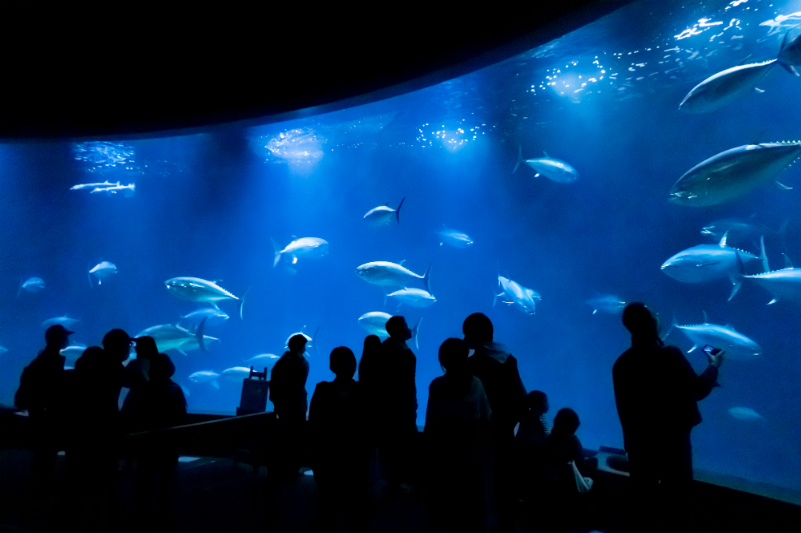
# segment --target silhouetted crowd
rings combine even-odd
[[[386,322],[387,339],[366,336],[359,366],[351,349],[341,346],[330,352],[330,368],[336,379],[318,383],[309,403],[305,386],[309,372],[304,335],[294,335],[271,371],[270,394],[276,417],[275,457],[269,475],[284,481],[299,477],[307,448],[320,500],[319,529],[365,531],[370,505],[380,498],[423,498],[431,521],[444,531],[477,532],[512,531],[519,512],[591,518],[597,459],[583,449],[576,433],[580,423],[577,413],[568,407],[557,411],[551,428],[545,417],[550,405],[543,391],[525,391],[514,355],[494,338],[492,322],[484,314],[474,312],[463,322],[463,339],[449,337],[441,344],[437,356],[444,374],[431,382],[422,437],[417,428],[416,356],[406,342],[413,336],[403,316],[394,316]],[[60,350],[68,345],[69,330],[57,324],[45,332],[46,347],[23,372],[14,403],[28,412],[34,433],[33,485],[46,492],[58,450],[65,450],[69,507],[86,529],[96,529],[114,510],[119,467],[135,468],[137,517],[143,529],[156,517],[168,515],[175,486],[178,447],[165,432],[152,431],[182,425],[188,408],[181,388],[171,380],[176,368],[151,337],[130,338],[122,329],[111,330],[103,339],[103,347],[88,347],[69,371]],[[667,529],[689,531],[688,498],[693,475],[689,431],[701,421],[696,402],[709,394],[716,381],[723,354],[709,355],[711,365],[699,377],[678,349],[661,343],[656,315],[640,303],[627,305],[622,321],[632,334],[632,347],[614,364],[613,380],[636,501],[633,531],[641,531],[655,520]],[[118,409],[122,387],[131,389]],[[134,346],[137,357],[123,366]],[[131,445],[120,451],[122,435]]]

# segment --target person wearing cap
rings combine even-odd
[[[20,386],[15,395],[15,404],[19,409],[27,409],[31,423],[33,447],[34,451],[32,476],[36,488],[45,489],[49,482],[61,443],[60,425],[63,414],[60,409],[61,394],[63,383],[65,357],[59,352],[69,344],[69,335],[73,333],[58,323],[48,328],[45,333],[46,346],[23,371],[20,380]]]
[[[618,358],[612,369],[615,400],[623,432],[624,446],[629,458],[632,493],[639,501],[633,507],[640,515],[631,523],[637,532],[649,529],[655,524],[661,524],[669,531],[687,531],[690,526],[691,491],[693,482],[690,431],[702,421],[697,402],[709,395],[716,383],[718,369],[723,359],[723,352],[707,353],[709,366],[698,376],[680,349],[666,344],[659,338],[659,323],[656,314],[641,302],[634,302],[625,307],[622,316],[622,323],[631,334],[631,347]]]

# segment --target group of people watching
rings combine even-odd
[[[167,439],[132,440],[133,448],[121,451],[121,435],[172,427],[182,424],[187,410],[185,397],[180,387],[171,380],[176,368],[167,354],[159,353],[153,337],[131,338],[123,329],[113,329],[103,337],[103,347],[89,346],[76,361],[73,369],[65,369],[65,358],[59,352],[68,345],[71,332],[61,325],[53,325],[45,331],[45,347],[23,371],[15,398],[16,407],[28,410],[33,434],[33,487],[44,495],[49,491],[57,452],[65,450],[68,509],[78,514],[78,521],[90,527],[103,521],[113,512],[120,459],[136,464],[136,497],[141,511],[153,505],[168,506],[178,458],[178,448]],[[130,389],[120,410],[119,402],[123,386]],[[136,359],[124,365],[135,345]],[[157,490],[156,479],[161,481]]]
[[[588,457],[575,434],[580,422],[572,408],[558,410],[551,429],[544,416],[549,410],[547,395],[539,390],[526,393],[515,358],[503,345],[495,342],[492,323],[484,314],[474,312],[463,321],[463,339],[447,338],[437,350],[443,375],[431,381],[421,448],[418,444],[416,357],[406,342],[413,336],[403,316],[394,316],[385,323],[389,338],[366,337],[360,362],[349,347],[339,346],[330,353],[330,368],[336,379],[317,384],[309,403],[305,386],[309,372],[304,335],[293,336],[272,370],[270,393],[280,432],[281,451],[273,474],[288,478],[299,476],[305,441],[310,443],[311,462],[320,500],[320,524],[325,528],[343,520],[357,530],[365,529],[366,505],[380,472],[390,496],[412,493],[411,479],[421,479],[431,519],[446,531],[512,531],[515,506],[521,501],[536,504],[547,492],[575,496],[590,492],[598,460]],[[14,403],[28,411],[35,431],[34,478],[41,487],[47,483],[58,449],[67,450],[67,469],[81,485],[74,494],[88,494],[94,508],[112,493],[119,463],[120,435],[181,425],[187,409],[181,388],[170,379],[176,369],[167,355],[158,352],[152,337],[131,338],[122,330],[112,330],[103,338],[103,348],[90,346],[67,372],[60,351],[67,346],[70,332],[58,324],[47,329],[45,350],[24,370]],[[635,527],[645,527],[646,517],[660,516],[686,530],[674,505],[686,505],[693,474],[689,431],[701,421],[696,402],[708,395],[715,385],[723,354],[708,354],[710,366],[699,377],[679,349],[661,342],[657,317],[644,304],[632,303],[623,310],[623,323],[632,335],[632,346],[614,364],[613,380],[639,518]],[[148,442],[124,458],[137,460],[137,495],[144,499],[153,492],[153,478],[158,475],[168,490],[172,485],[179,452],[166,440]],[[121,387],[131,388],[120,411],[118,405]],[[125,367],[132,344],[138,357]]]

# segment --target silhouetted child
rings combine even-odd
[[[529,503],[535,501],[542,483],[546,441],[550,430],[545,419],[549,406],[546,394],[541,391],[530,391],[526,397],[527,410],[521,419],[515,439],[515,451],[520,471],[518,482],[518,496]]]
[[[445,375],[434,379],[430,384],[424,435],[430,511],[433,519],[446,531],[471,532],[485,532],[491,530],[494,523],[492,508],[492,482],[493,478],[491,436],[490,406],[481,381],[472,375],[468,366],[468,347],[462,339],[449,338],[440,347],[438,356]]]
[[[592,476],[597,469],[597,458],[585,458],[583,447],[575,433],[580,424],[579,418],[575,411],[569,408],[563,408],[558,411],[554,419],[554,426],[546,440],[546,451],[547,457],[553,469],[553,473],[556,477],[565,487],[578,493],[580,489],[576,486],[577,480],[570,462],[574,464],[580,474],[585,480],[588,490],[592,485]]]
[[[348,347],[337,347],[330,353],[330,369],[336,376],[332,382],[323,381],[317,384],[309,408],[309,423],[312,434],[312,465],[320,499],[320,521],[324,527],[331,526],[340,511],[356,529],[364,529],[364,504],[366,500],[368,475],[367,468],[369,455],[365,427],[365,400],[360,384],[352,379],[356,369],[356,358]]]

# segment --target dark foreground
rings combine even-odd
[[[116,513],[98,509],[97,519],[77,525],[65,507],[63,489],[57,484],[47,497],[35,499],[26,478],[31,458],[30,451],[18,448],[0,449],[0,530],[17,532],[84,531],[99,530],[103,531],[244,532],[294,532],[319,530],[315,521],[317,506],[316,486],[312,476],[304,475],[290,481],[272,484],[265,468],[256,469],[233,457],[208,457],[186,458],[179,465],[176,495],[167,517],[146,519],[143,525],[141,510],[136,508],[133,497],[133,473],[121,471],[119,490],[119,505]],[[741,532],[801,532],[801,507],[708,484],[696,482],[696,531],[736,533]],[[585,524],[564,525],[563,531],[600,531],[613,533],[625,530],[627,511],[625,500],[628,478],[609,472],[598,472],[595,507]],[[371,505],[366,530],[385,533],[438,531],[428,522],[422,497],[414,493],[382,498]],[[546,531],[546,518],[555,512],[555,507],[528,508],[520,504],[515,531]],[[346,531],[343,527],[326,527],[326,531]],[[63,468],[63,457],[59,457],[56,474]]]

